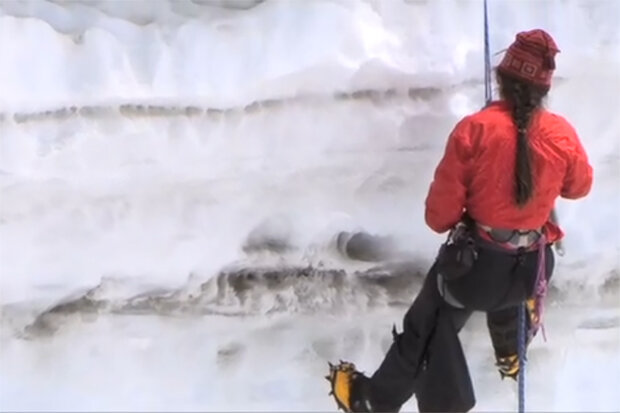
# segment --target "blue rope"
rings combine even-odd
[[[492,100],[491,77],[491,70],[490,53],[489,38],[488,19],[487,6],[487,2],[488,1],[484,0],[484,61],[485,71],[484,75],[485,95],[485,106],[489,104]]]
[[[519,307],[518,324],[518,357],[519,361],[518,384],[518,409],[519,413],[524,413],[525,409],[525,374],[526,352],[526,333],[527,329],[526,322],[526,303],[522,302]]]
[[[525,409],[525,373],[527,332],[526,319],[526,303],[524,302],[519,305],[518,314],[518,359],[519,363],[518,382],[518,409],[519,413],[524,413]],[[490,49],[487,0],[484,0],[484,67],[485,107],[492,101],[491,74]]]

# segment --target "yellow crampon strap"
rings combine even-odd
[[[354,375],[357,374],[354,364],[347,362],[340,361],[339,365],[334,365],[328,362],[330,370],[329,375],[324,377],[331,383],[331,390],[329,394],[333,396],[339,408],[348,413],[352,412],[351,407],[351,388]]]

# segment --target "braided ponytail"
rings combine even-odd
[[[542,101],[548,92],[548,88],[537,86],[520,81],[514,78],[498,72],[497,73],[500,85],[500,94],[511,106],[512,117],[517,129],[517,142],[515,176],[515,200],[517,205],[521,207],[526,205],[531,199],[534,191],[534,187],[530,149],[527,133],[534,112],[542,105]]]

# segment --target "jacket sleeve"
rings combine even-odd
[[[589,162],[588,157],[574,129],[570,127],[572,146],[568,153],[568,157],[567,168],[561,192],[562,197],[568,199],[576,199],[584,197],[590,192],[593,181],[593,169]]]
[[[425,203],[425,220],[428,226],[436,232],[441,233],[448,231],[460,220],[464,212],[469,178],[469,160],[471,156],[471,128],[467,117],[457,124],[448,139],[443,156],[435,170],[433,180],[430,186]]]

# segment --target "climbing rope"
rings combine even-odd
[[[526,342],[526,306],[524,302],[519,305],[518,324],[518,355],[519,361],[518,384],[518,412],[523,413],[525,410],[525,372],[526,350],[527,345]]]
[[[492,100],[491,77],[490,49],[489,44],[488,19],[487,6],[487,2],[488,1],[484,0],[484,62],[485,70],[484,74],[485,96],[485,105],[488,105]]]
[[[519,305],[518,324],[518,358],[519,362],[518,385],[518,409],[519,413],[524,413],[525,409],[525,370],[527,343],[527,337],[531,332],[527,331],[526,320],[527,313],[525,300]],[[488,14],[487,0],[484,0],[484,67],[485,107],[492,101],[491,72]],[[539,269],[536,285],[539,285],[540,267]],[[540,247],[542,248],[544,252],[544,247]]]

